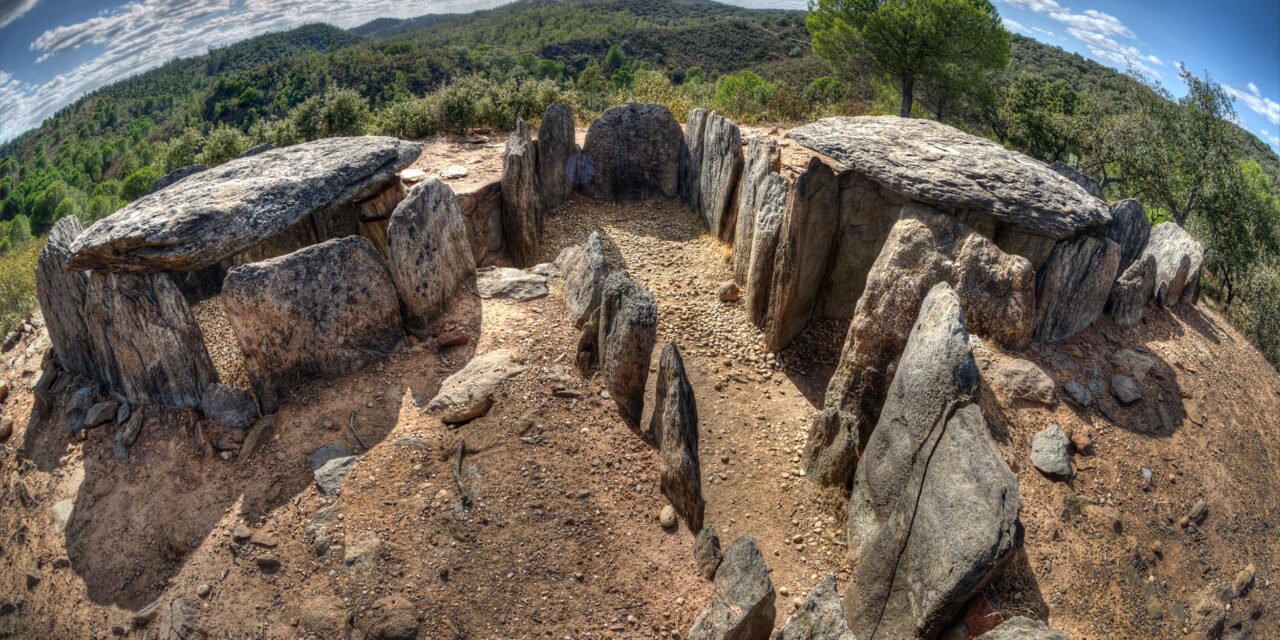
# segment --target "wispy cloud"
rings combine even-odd
[[[1259,132],[1264,140],[1274,147],[1280,148],[1280,136],[1271,134],[1271,132],[1265,129],[1259,129]]]
[[[1262,116],[1273,125],[1280,126],[1280,103],[1262,95],[1257,85],[1251,82],[1247,84],[1247,91],[1239,89],[1229,85],[1222,85],[1224,91],[1235,100],[1246,105],[1249,109]]]
[[[1008,30],[1015,31],[1029,35],[1033,32],[1028,28],[1015,20],[1002,16],[1001,19],[1004,27]]]
[[[1144,53],[1134,46],[1117,39],[1137,40],[1135,32],[1115,16],[1093,9],[1076,12],[1054,0],[1003,0],[1006,4],[1036,12],[1064,25],[1068,34],[1084,43],[1094,57],[1120,67],[1133,69],[1151,76],[1159,77],[1163,74],[1156,68],[1166,66],[1162,60],[1153,54]],[[1054,34],[1041,29],[1035,29],[1050,35]]]
[[[35,7],[39,0],[0,0],[0,28],[4,28],[22,16]]]

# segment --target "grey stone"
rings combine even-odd
[[[754,226],[750,245],[742,250],[748,254],[745,285],[747,313],[750,321],[759,328],[767,323],[777,245],[779,233],[789,199],[790,183],[778,173],[771,173],[765,178],[758,208],[755,213]]]
[[[602,294],[599,318],[598,348],[600,369],[607,389],[617,404],[623,420],[633,428],[639,429],[643,408],[645,387],[656,336],[658,317],[655,301],[644,288],[632,281],[626,271],[613,271],[606,279]]]
[[[1033,465],[1045,475],[1056,478],[1069,478],[1072,474],[1071,456],[1069,452],[1070,442],[1067,435],[1060,426],[1053,424],[1034,435],[1031,445],[1032,449],[1031,460]]]
[[[198,606],[181,597],[175,597],[166,604],[161,606],[156,619],[158,636],[159,640],[185,640],[207,636],[199,627],[198,614]]]
[[[398,179],[396,174],[419,156],[419,146],[390,137],[364,137],[323,139],[269,151],[253,157],[237,159],[184,179],[179,185],[145,196],[91,226],[72,244],[70,268],[149,272],[170,270],[192,271],[220,262],[265,241],[320,210],[370,198]]]
[[[503,259],[502,206],[502,187],[500,179],[472,187],[455,189],[475,264],[479,266],[489,266]]]
[[[801,462],[806,478],[821,485],[843,487],[854,472],[862,439],[856,419],[850,414],[835,407],[827,407],[816,413],[811,419],[807,428],[808,434],[802,455]]]
[[[700,212],[702,155],[706,122],[709,114],[706,109],[699,107],[689,112],[683,131],[678,161],[677,188],[678,196],[696,213]]]
[[[344,565],[356,571],[367,572],[376,569],[378,561],[382,554],[384,547],[382,539],[375,533],[371,531],[366,531],[361,533],[347,536],[343,559]]]
[[[209,168],[201,163],[177,168],[153,182],[148,193],[154,193],[177,183],[187,177],[204,171]]]
[[[1153,357],[1140,353],[1132,349],[1121,349],[1114,353],[1110,360],[1116,371],[1130,377],[1137,383],[1143,382],[1156,361]]]
[[[743,169],[743,157],[739,125],[712,111],[705,124],[699,182],[701,194],[698,201],[700,214],[707,229],[712,235],[726,241],[731,241],[734,237],[736,210],[733,206],[739,178]]]
[[[51,510],[54,527],[59,533],[65,533],[66,529],[74,510],[74,502],[70,499],[65,499],[55,503]]]
[[[427,408],[433,412],[458,411],[490,402],[497,389],[508,380],[524,371],[525,367],[514,360],[514,352],[503,348],[474,357],[460,370],[446,378],[441,384],[436,396],[428,402]]]
[[[854,477],[848,512],[848,547],[854,570],[843,601],[851,628],[857,637],[911,638],[936,636],[1023,542],[1017,481],[994,446],[979,407],[969,403],[976,398],[979,381],[957,295],[948,284],[940,283],[926,297],[893,379],[885,406]]]
[[[829,574],[812,589],[781,630],[774,633],[772,640],[855,640],[853,633],[849,628],[843,605],[837,591],[836,578],[834,574]]]
[[[807,168],[793,181],[785,211],[778,232],[768,304],[769,310],[765,326],[765,344],[770,351],[780,351],[807,326],[820,294],[838,224],[839,185],[835,174],[829,166],[817,158],[811,158]]]
[[[585,243],[565,248],[555,262],[564,274],[564,297],[569,316],[575,327],[582,327],[591,313],[599,307],[604,282],[608,275],[608,268],[605,261],[603,241],[599,231],[593,231]]]
[[[1142,398],[1141,391],[1135,382],[1127,376],[1123,375],[1116,375],[1112,377],[1111,386],[1111,393],[1115,397],[1123,404],[1128,405],[1136,402]]]
[[[1086,230],[1101,227],[1112,220],[1105,203],[1040,162],[991,142],[962,132],[947,125],[930,120],[883,116],[875,117],[833,117],[790,130],[789,136],[798,143],[828,156],[892,190],[919,202],[946,207],[981,211],[1024,232],[1057,240],[1073,237]]]
[[[208,418],[226,426],[241,429],[249,428],[251,420],[258,416],[258,407],[252,396],[245,390],[219,383],[215,383],[205,388],[201,401],[201,412]]]
[[[1068,640],[1068,636],[1062,631],[1048,627],[1045,623],[1020,616],[1016,616],[1004,622],[995,628],[979,636],[979,640]]]
[[[118,408],[118,404],[114,401],[107,401],[94,404],[85,414],[84,425],[87,428],[95,427],[113,419]]]
[[[1112,221],[1094,233],[1096,237],[1110,239],[1120,247],[1120,263],[1119,270],[1122,274],[1137,260],[1142,256],[1152,230],[1152,225],[1141,203],[1134,199],[1123,199],[1111,205],[1110,210]]]
[[[688,636],[692,640],[767,640],[771,634],[776,616],[775,601],[776,597],[767,566],[753,537],[743,536],[735,540],[726,551],[714,578],[714,593],[712,601],[694,622]]]
[[[571,174],[575,169],[579,153],[575,138],[574,118],[571,108],[566,104],[557,102],[549,106],[540,123],[537,139],[537,174],[542,195],[544,213],[549,211],[569,199],[575,186]]]
[[[1156,259],[1150,255],[1143,255],[1123,272],[1112,288],[1106,304],[1105,311],[1117,324],[1124,325],[1136,324],[1141,320],[1153,297],[1156,277]]]
[[[693,554],[701,576],[708,580],[712,580],[723,557],[718,530],[714,524],[707,524],[696,534],[693,549]]]
[[[1204,257],[1203,246],[1174,222],[1163,222],[1152,229],[1144,254],[1155,257],[1156,269],[1153,298],[1159,306],[1173,306],[1179,303],[1193,303],[1197,300],[1200,273]]]
[[[299,383],[312,378],[345,375],[389,354],[404,336],[399,303],[387,265],[368,240],[357,235],[305,248],[289,255],[232,269],[223,284],[222,298],[227,317],[238,338],[250,382],[263,413],[273,413],[281,396]]]
[[[315,471],[322,467],[328,462],[332,460],[351,456],[350,452],[340,445],[335,443],[329,443],[319,448],[311,454],[309,460],[311,469]]]
[[[392,212],[387,230],[388,267],[401,302],[406,329],[420,337],[424,337],[429,326],[448,309],[459,292],[475,286],[475,264],[456,197],[450,187],[433,178],[412,189]]]
[[[522,302],[548,296],[549,290],[546,277],[510,267],[485,267],[478,270],[476,284],[479,295],[482,299],[504,298]]]
[[[335,495],[340,489],[343,481],[353,465],[357,462],[359,456],[350,455],[331,459],[314,470],[313,474],[316,484],[324,495]]]
[[[1002,361],[994,365],[984,373],[984,380],[995,390],[1010,400],[1020,400],[1034,402],[1046,405],[1052,405],[1056,403],[1053,380],[1041,367],[1025,359],[1016,358]]]
[[[1060,161],[1055,161],[1049,165],[1049,168],[1059,174],[1083,188],[1088,194],[1100,199],[1103,199],[1103,192],[1099,183],[1091,177],[1079,172],[1074,168]]]
[[[1120,258],[1120,247],[1109,239],[1085,236],[1072,240],[1059,242],[1037,275],[1037,293],[1036,328],[1032,339],[1048,342],[1060,340],[1075,334],[1091,325],[1103,312],[1113,284],[1116,280]]]
[[[670,340],[664,348],[659,361],[650,431],[661,453],[660,488],[692,533],[698,533],[702,528],[705,509],[705,502],[701,490],[698,438],[698,415],[693,389],[688,380],[679,350],[675,342]]]
[[[768,184],[767,177],[780,171],[781,165],[780,151],[777,141],[769,136],[753,136],[747,139],[747,149],[737,191],[737,210],[733,243],[734,251],[734,280],[747,287],[754,237],[760,212]]]
[[[273,144],[269,143],[262,143],[249,148],[238,157],[245,158],[255,156],[275,148]]]
[[[663,198],[675,198],[678,194],[678,178],[683,132],[667,107],[659,104],[626,103],[610,109],[590,125],[582,151],[584,171],[589,177],[582,190],[586,195],[597,200],[613,202],[634,202]]]
[[[1077,405],[1086,406],[1092,403],[1093,399],[1091,391],[1085,386],[1074,380],[1070,380],[1064,385],[1064,389]]]
[[[128,402],[121,402],[118,407],[116,412],[115,419],[115,423],[122,425],[126,423],[131,415],[132,409]]]
[[[523,120],[518,120],[516,128],[509,138],[503,152],[502,197],[502,225],[504,245],[517,267],[531,267],[539,261],[541,252],[541,235],[544,224],[543,197],[538,181],[537,150],[528,126]]]

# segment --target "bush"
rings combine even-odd
[[[158,169],[149,165],[137,170],[128,176],[124,182],[121,192],[122,198],[127,201],[133,201],[149,193],[154,182],[161,177]]]
[[[770,82],[753,72],[744,70],[721,77],[717,83],[713,101],[714,106],[723,113],[732,117],[745,119],[758,118],[765,113],[770,99],[779,86]]]
[[[171,172],[179,168],[196,164],[198,151],[204,143],[204,139],[200,132],[193,128],[186,128],[181,135],[164,145],[160,153],[160,159],[164,173]]]
[[[29,241],[0,256],[0,336],[9,332],[38,304],[35,291],[35,271],[40,252],[44,245],[44,241]]]
[[[436,117],[438,110],[438,100],[431,96],[424,98],[404,100],[389,104],[375,115],[373,130],[380,135],[384,135],[407,139],[421,139],[439,132],[439,123]]]
[[[338,89],[326,92],[321,115],[324,137],[353,136],[364,135],[370,118],[368,102],[358,92],[348,89]]]
[[[1255,269],[1244,282],[1239,295],[1241,302],[1233,306],[1230,311],[1230,319],[1273,365],[1280,366],[1280,268],[1275,264]]]
[[[219,126],[210,133],[199,156],[199,162],[209,167],[214,167],[239,157],[250,145],[250,140],[239,130],[224,124]]]
[[[822,105],[845,102],[848,92],[848,86],[842,81],[830,76],[823,76],[814,80],[805,90],[804,97],[810,103],[816,105]]]

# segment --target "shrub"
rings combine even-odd
[[[367,100],[354,90],[346,89],[338,89],[326,92],[321,115],[324,137],[351,136],[364,135],[370,114]]]
[[[420,139],[438,133],[439,123],[436,118],[439,101],[432,96],[427,97],[400,101],[389,104],[375,115],[373,128],[378,134],[408,139]]]
[[[185,128],[181,135],[164,145],[160,153],[161,164],[164,172],[168,173],[179,168],[196,164],[197,160],[198,149],[204,144],[204,139],[200,132],[193,128]]]
[[[152,184],[161,177],[158,169],[149,165],[135,171],[127,177],[122,186],[121,195],[124,200],[129,201],[135,200],[150,192]]]
[[[12,330],[38,303],[35,292],[35,271],[40,251],[44,245],[44,241],[29,241],[0,256],[0,336]]]
[[[237,158],[250,147],[250,141],[240,130],[224,124],[219,126],[210,133],[199,156],[199,162],[209,167],[216,166]]]
[[[848,93],[847,85],[842,81],[830,76],[822,76],[811,82],[804,92],[804,98],[812,104],[819,105],[844,102]]]
[[[770,98],[777,89],[777,85],[766,80],[754,72],[744,70],[721,77],[717,83],[712,105],[722,112],[733,117],[747,119],[765,114]]]

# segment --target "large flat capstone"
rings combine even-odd
[[[168,188],[147,195],[87,228],[71,247],[70,269],[143,272],[196,270],[217,263],[274,236],[314,212],[331,206],[355,203],[380,191],[419,155],[419,146],[396,138],[367,136],[323,139],[242,158],[193,175]]]
[[[1069,238],[1087,229],[1103,226],[1112,219],[1106,204],[1075,183],[1030,157],[1008,150],[999,145],[933,121],[892,116],[827,118],[791,130],[789,136],[801,145],[832,158],[888,188],[920,202],[959,209],[982,210],[1001,221],[1030,234],[1058,239]]]

